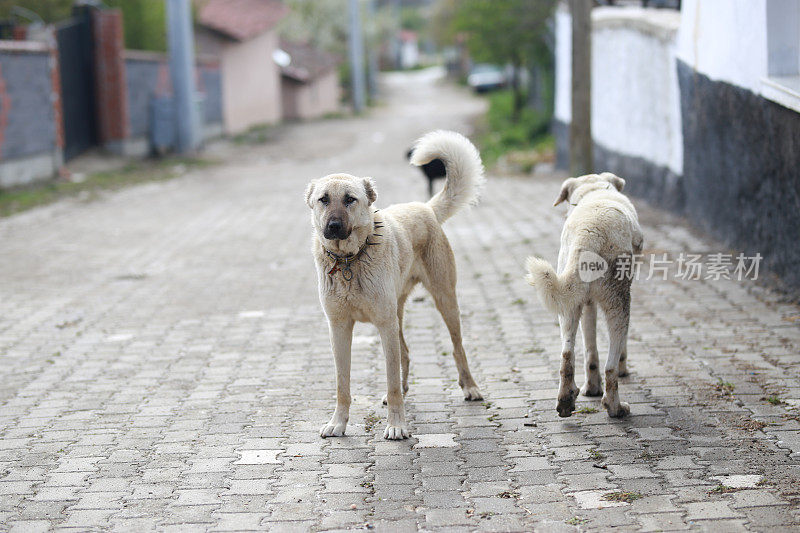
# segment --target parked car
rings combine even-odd
[[[504,68],[500,66],[492,64],[476,64],[471,70],[466,83],[477,92],[480,93],[505,87],[507,84],[507,76]]]

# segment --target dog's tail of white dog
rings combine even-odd
[[[545,260],[533,257],[527,259],[526,266],[529,273],[526,277],[526,281],[536,289],[540,300],[545,307],[552,312],[561,315],[565,315],[572,311],[586,299],[589,288],[589,284],[580,279],[578,268],[578,250],[572,249],[564,271],[558,276],[551,264]]]
[[[424,165],[437,158],[443,160],[446,171],[446,181],[442,190],[428,201],[438,220],[441,224],[465,206],[477,203],[480,190],[485,182],[482,163],[478,150],[466,137],[456,132],[439,130],[426,134],[416,142],[410,161],[413,165],[419,166]]]

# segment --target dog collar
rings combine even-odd
[[[327,274],[332,277],[338,272],[342,272],[342,278],[346,281],[351,281],[353,276],[351,265],[365,255],[369,258],[369,254],[366,251],[368,247],[379,244],[378,242],[372,242],[368,236],[365,242],[355,254],[339,255],[332,252],[323,246],[323,249],[328,257],[334,261],[332,267],[328,270]],[[384,226],[376,220],[373,225],[376,230]],[[381,237],[382,235],[374,232],[371,236]]]
[[[351,281],[353,274],[352,275],[351,265],[359,259],[364,254],[367,247],[375,243],[371,243],[368,238],[356,254],[342,255],[338,255],[323,247],[325,252],[333,261],[333,265],[327,272],[329,276],[333,277],[337,271],[342,273],[342,278],[346,281]]]

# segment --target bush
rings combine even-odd
[[[489,108],[486,116],[485,131],[480,140],[482,156],[487,165],[493,164],[501,156],[509,151],[529,149],[533,148],[548,136],[550,117],[548,113],[539,112],[530,108],[523,108],[519,118],[515,123],[512,119],[513,109],[513,94],[511,90],[501,90],[489,94]]]

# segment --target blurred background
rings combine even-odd
[[[797,172],[800,134],[800,1],[796,0],[605,0],[312,0],[0,0],[0,213],[9,214],[79,190],[138,179],[134,171],[122,176],[116,170],[146,168],[156,175],[165,164],[183,169],[209,162],[203,155],[215,142],[269,143],[283,123],[355,117],[382,104],[381,80],[425,71],[441,83],[457,84],[481,96],[487,106],[474,123],[473,135],[489,168],[523,175],[553,167],[575,174],[609,170],[627,178],[628,192],[683,216],[734,248],[765,254],[767,267],[791,286],[799,287],[800,179]]]

